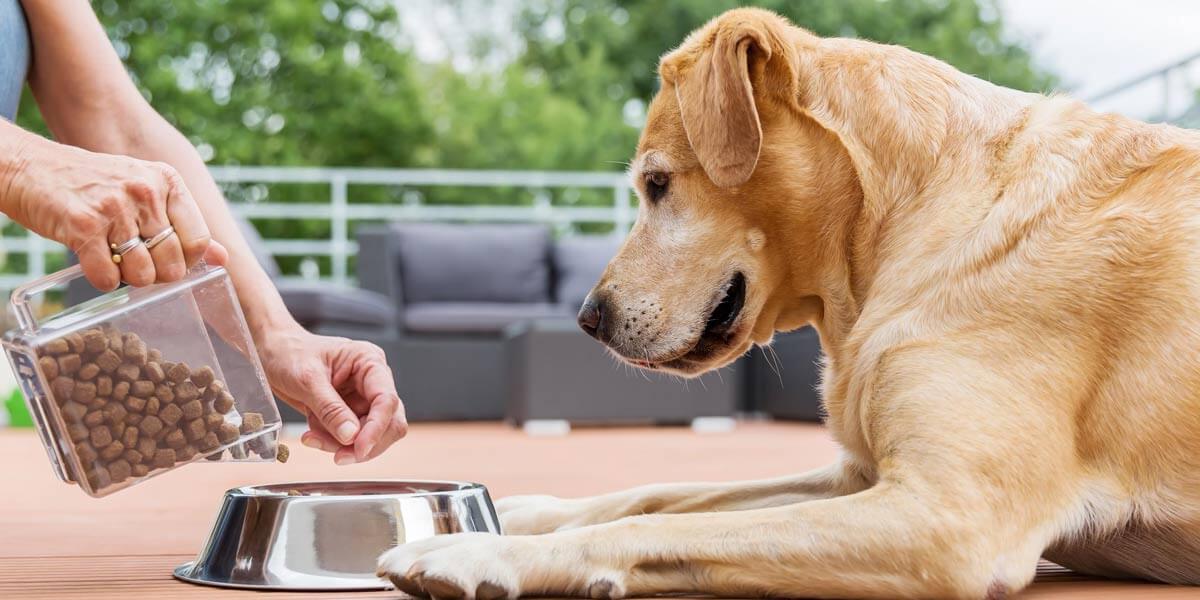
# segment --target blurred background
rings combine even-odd
[[[686,382],[632,373],[574,330],[571,314],[636,215],[636,202],[623,174],[657,85],[656,60],[709,18],[736,5],[767,6],[820,35],[857,37],[909,46],[997,84],[1038,92],[1063,91],[1141,119],[1197,125],[1200,5],[1186,0],[1148,0],[1132,3],[1020,0],[681,0],[650,2],[607,0],[263,0],[258,2],[103,0],[93,3],[117,51],[148,100],[195,144],[253,234],[263,262],[277,279],[297,317],[313,329],[372,339],[387,350],[416,419],[505,419],[517,423],[691,422],[726,428],[728,417],[749,415],[818,420],[814,386],[819,349],[811,332],[797,332],[712,378]],[[6,289],[65,266],[64,250],[4,223],[0,285]],[[503,273],[504,265],[488,263],[495,247],[532,247],[523,255],[542,276],[499,298],[481,297],[469,281]],[[434,266],[460,278],[462,290],[414,278],[418,262],[450,244],[470,260]],[[29,96],[21,105],[19,125],[46,132]],[[13,425],[26,422],[11,384],[4,389]],[[593,398],[579,391],[581,378],[605,394]],[[616,394],[628,400],[617,407],[597,403]],[[42,310],[56,311],[65,300],[55,295]]]

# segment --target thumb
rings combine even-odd
[[[314,379],[306,390],[309,400],[307,404],[310,411],[325,429],[342,445],[348,445],[352,444],[360,428],[359,419],[326,379]]]

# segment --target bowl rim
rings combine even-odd
[[[485,485],[475,482],[448,480],[412,479],[347,479],[336,480],[297,481],[240,486],[228,489],[224,494],[229,497],[296,499],[300,500],[308,498],[374,498],[390,496],[419,497],[462,494],[467,493],[488,492]],[[290,493],[294,491],[332,489],[354,487],[368,488],[378,485],[379,491],[351,493]],[[436,487],[441,489],[418,489],[406,491],[400,488],[418,488],[421,486]]]

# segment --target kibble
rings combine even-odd
[[[148,380],[138,380],[132,383],[130,391],[131,394],[138,397],[147,398],[153,394],[155,389],[155,384]]]
[[[113,460],[122,455],[125,449],[122,443],[118,441],[113,441],[99,451],[100,458],[107,461]]]
[[[90,441],[95,448],[103,448],[109,445],[113,440],[111,430],[106,426],[97,426],[90,429]]]
[[[158,450],[154,455],[153,464],[154,468],[165,468],[173,466],[177,457],[174,449],[167,448]]]
[[[166,436],[164,440],[169,449],[170,448],[178,451],[187,445],[187,440],[184,434],[181,430],[173,430]]]
[[[39,358],[38,362],[43,374],[47,381],[53,381],[59,374],[58,363],[55,358],[48,356],[44,356]]]
[[[82,381],[74,383],[71,399],[77,403],[86,404],[91,403],[96,397],[96,384],[89,382]]]
[[[228,414],[234,405],[234,401],[231,395],[227,392],[222,392],[213,402],[213,407],[215,411],[222,414]]]
[[[113,424],[122,423],[128,413],[127,409],[122,404],[116,403],[110,403],[104,407],[103,412],[108,421]]]
[[[67,426],[68,435],[70,440],[77,443],[88,439],[90,435],[90,430],[85,424],[75,423]]]
[[[120,379],[130,382],[138,380],[141,374],[141,369],[136,364],[124,363],[117,367],[116,372]]]
[[[83,421],[82,420],[88,411],[87,407],[78,403],[69,401],[62,407],[61,411],[65,420],[70,423]]]
[[[276,460],[281,463],[286,463],[290,457],[290,450],[286,444],[278,443],[276,450]]]
[[[70,398],[75,384],[73,380],[65,376],[58,376],[51,383],[51,391],[60,404]]]
[[[108,344],[108,340],[104,333],[98,329],[92,329],[83,333],[82,337],[85,351],[92,354],[97,354],[107,349]]]
[[[144,412],[147,403],[147,399],[134,396],[130,396],[125,399],[124,404],[128,410],[136,413],[140,413]]]
[[[168,404],[159,411],[158,416],[168,427],[172,427],[176,425],[183,416],[183,411],[177,404]]]
[[[99,426],[105,422],[105,414],[99,410],[94,410],[87,413],[83,420],[84,425],[88,426],[89,428]]]
[[[121,363],[121,358],[114,350],[108,349],[95,358],[95,363],[104,373],[112,373],[120,367]],[[136,368],[133,364],[129,366]]]
[[[181,408],[183,418],[188,421],[200,418],[203,414],[203,404],[197,399],[183,404]]]
[[[179,384],[186,380],[190,375],[190,369],[186,363],[180,362],[171,366],[167,373],[167,378],[175,384]]]
[[[264,420],[261,413],[251,412],[247,412],[242,415],[242,422],[240,426],[240,432],[243,434],[247,434],[259,431],[264,427]]]
[[[76,375],[77,379],[88,381],[96,378],[101,371],[99,366],[94,363],[86,363],[80,367]]]
[[[142,433],[149,436],[153,436],[160,432],[163,428],[163,422],[157,417],[152,415],[144,418],[139,425],[139,427]]]
[[[223,423],[217,428],[216,435],[221,444],[227,444],[236,440],[240,436],[238,427],[230,423]]]
[[[201,450],[205,452],[215,449],[221,445],[216,433],[210,431],[199,441],[198,445]]]
[[[81,357],[77,354],[71,354],[59,356],[57,360],[59,373],[66,375],[73,375],[82,365]]]
[[[207,366],[204,366],[192,371],[191,375],[191,379],[194,384],[202,388],[208,387],[215,379],[215,373],[211,367]]]
[[[185,402],[197,399],[200,397],[201,393],[195,384],[189,381],[183,381],[175,385],[174,393],[175,397],[181,402]]]
[[[68,335],[64,338],[67,342],[72,353],[82,353],[85,349],[82,335],[76,332]]]
[[[124,481],[129,478],[132,473],[132,468],[129,462],[123,459],[116,459],[107,466],[113,483],[119,483]]]
[[[217,449],[223,445],[234,444],[241,436],[261,432],[266,424],[261,412],[236,413],[236,402],[212,366],[190,367],[187,363],[164,360],[160,349],[150,348],[140,336],[105,324],[49,341],[39,350],[37,365],[59,410],[79,463],[71,469],[71,480],[87,480],[93,491],[148,475],[204,455],[211,460],[245,456],[248,450],[266,458],[287,459],[287,449],[281,445],[275,453],[265,440],[255,439],[242,446],[233,446],[231,455]]]
[[[161,402],[167,403],[172,402],[176,399],[176,394],[168,384],[160,383],[155,388],[154,395],[159,398]]]
[[[135,448],[139,438],[139,430],[136,426],[130,425],[125,428],[123,435],[121,436],[121,440],[125,447],[130,449]]]
[[[163,381],[166,376],[162,367],[159,363],[151,361],[146,364],[145,371],[146,375],[149,380],[155,383],[159,383]]]
[[[153,457],[157,450],[157,443],[151,438],[147,437],[139,440],[137,448],[137,451],[142,454],[145,460],[152,460]]]
[[[185,426],[184,431],[190,441],[197,442],[203,439],[208,432],[208,430],[203,419],[198,418],[189,421]]]
[[[106,375],[102,375],[96,379],[95,383],[96,387],[96,392],[98,396],[109,397],[111,396],[114,390],[112,379]]]

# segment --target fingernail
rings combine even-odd
[[[340,466],[344,466],[348,465],[355,464],[356,460],[352,455],[339,455],[335,457],[335,464]]]
[[[354,423],[347,421],[337,427],[336,434],[337,438],[345,445],[347,445],[353,441],[353,438],[358,428]]]
[[[304,446],[319,450],[321,449],[321,445],[318,440],[311,436],[302,436],[301,441]]]

